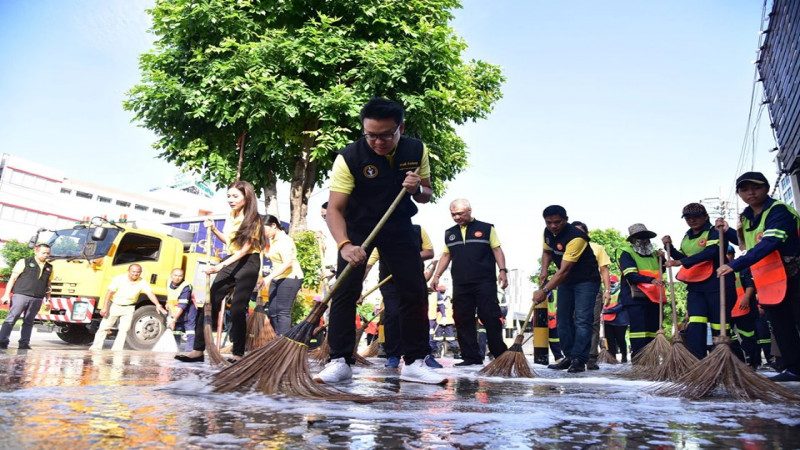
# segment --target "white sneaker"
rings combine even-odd
[[[404,364],[400,376],[400,380],[428,384],[443,384],[447,382],[447,378],[443,377],[427,366],[425,364],[423,359],[419,359],[410,364]]]
[[[314,378],[315,381],[319,383],[330,384],[338,383],[352,379],[352,370],[343,357],[328,362],[323,369]]]

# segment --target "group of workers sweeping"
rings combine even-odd
[[[217,392],[253,388],[268,394],[279,393],[304,397],[366,401],[362,396],[347,393],[330,386],[352,379],[352,366],[358,363],[355,317],[369,254],[378,249],[382,279],[391,274],[391,294],[384,293],[384,324],[393,341],[392,357],[401,360],[400,381],[442,385],[448,381],[430,361],[428,291],[438,291],[440,277],[449,266],[453,284],[452,307],[462,361],[455,366],[483,365],[476,332],[476,318],[485,328],[488,348],[493,360],[480,370],[481,375],[535,376],[521,348],[525,337],[520,334],[509,349],[502,337],[502,314],[497,301],[497,287],[505,288],[508,283],[504,257],[494,225],[473,219],[469,202],[460,198],[449,205],[455,225],[444,233],[445,251],[426,281],[419,228],[411,224],[419,203],[428,203],[432,193],[428,150],[420,140],[405,136],[404,108],[394,101],[374,97],[361,110],[363,136],[338,153],[333,165],[326,221],[338,252],[337,277],[329,292],[302,322],[287,330],[284,320],[276,337],[245,355],[245,307],[257,278],[257,257],[266,236],[245,184],[228,193],[233,212],[222,233],[214,232],[228,244],[231,256],[209,271],[218,272],[205,321],[199,321],[194,350],[180,359],[197,362],[207,349],[213,362],[226,366],[212,380]],[[565,208],[554,204],[543,210],[545,224],[541,271],[524,330],[537,304],[555,298],[558,337],[564,356],[549,368],[577,373],[597,367],[600,312],[627,314],[634,375],[673,382],[661,387],[665,392],[700,397],[721,386],[740,398],[772,398],[798,401],[798,395],[773,382],[800,381],[800,335],[796,326],[800,315],[800,237],[800,218],[791,206],[768,197],[769,183],[761,173],[749,172],[737,178],[736,191],[747,205],[736,228],[720,218],[713,225],[702,204],[688,204],[682,212],[689,229],[676,249],[669,235],[662,238],[666,253],[655,249],[652,240],[657,235],[642,224],[629,226],[628,244],[616,255],[621,274],[618,297],[612,302],[612,286],[606,253],[590,239],[586,225],[570,223]],[[766,313],[785,368],[769,380],[738,359],[731,347],[728,327],[733,319],[740,336],[755,334],[755,315],[760,307]],[[228,363],[205,343],[199,328],[207,333],[222,300],[219,293],[235,286],[232,313],[233,359]],[[684,335],[673,329],[671,344],[662,328],[664,303],[675,296],[666,294],[665,270],[672,281],[672,268],[680,268],[677,277],[688,286],[688,323]],[[327,364],[313,377],[308,364],[308,346],[327,310]],[[728,244],[747,250],[742,256],[727,260]],[[714,350],[708,355],[707,326],[716,336]],[[735,274],[743,292],[737,302]],[[552,277],[548,271],[551,262],[558,268]]]

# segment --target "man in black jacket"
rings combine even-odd
[[[472,216],[470,203],[465,199],[457,199],[450,204],[450,213],[456,225],[445,232],[445,250],[440,258],[436,273],[432,279],[431,286],[435,291],[438,287],[439,278],[453,260],[451,272],[453,283],[453,313],[462,360],[457,366],[482,365],[483,361],[478,344],[476,322],[476,313],[486,330],[487,343],[491,354],[495,359],[508,349],[502,338],[502,315],[497,296],[497,277],[495,267],[499,267],[499,280],[501,289],[505,289],[508,284],[504,253],[493,225],[476,220]]]
[[[12,302],[8,314],[0,329],[0,349],[7,349],[9,344],[9,336],[16,321],[24,314],[23,324],[19,341],[19,349],[30,349],[30,340],[34,320],[46,296],[49,302],[50,292],[50,282],[52,275],[52,266],[47,261],[50,255],[51,248],[45,244],[37,244],[33,257],[21,259],[15,265],[2,298],[3,305]]]

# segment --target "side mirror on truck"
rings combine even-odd
[[[91,235],[91,240],[94,241],[102,241],[106,238],[108,231],[108,229],[103,227],[99,227],[94,229]]]

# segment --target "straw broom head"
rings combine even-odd
[[[259,301],[252,314],[249,315],[247,321],[247,336],[245,344],[245,350],[250,351],[254,350],[264,345],[277,336],[268,318],[264,309],[263,303]]]
[[[520,333],[515,338],[514,342],[511,347],[480,370],[477,374],[487,376],[497,376],[511,378],[533,378],[537,376],[530,366],[524,354],[522,346],[524,338],[524,332],[531,320],[536,304],[532,303]]]
[[[534,378],[537,376],[530,366],[523,352],[522,346],[523,340],[523,335],[518,333],[513,344],[510,348],[479,371],[479,375],[488,376],[495,376],[511,378]]]
[[[373,339],[369,346],[367,347],[361,355],[362,356],[366,358],[374,357],[378,356],[379,344],[377,339]]]
[[[737,358],[730,347],[731,339],[725,336],[718,336],[715,341],[716,345],[712,352],[689,371],[685,373],[674,382],[657,386],[652,391],[655,395],[678,396],[695,400],[712,395],[717,388],[738,400],[743,401],[761,400],[767,402],[800,402],[800,395],[756,373],[745,363]]]
[[[654,372],[652,379],[655,381],[675,381],[693,368],[699,361],[688,349],[685,345],[680,335],[676,333],[673,337],[671,349],[663,364],[657,367]]]

